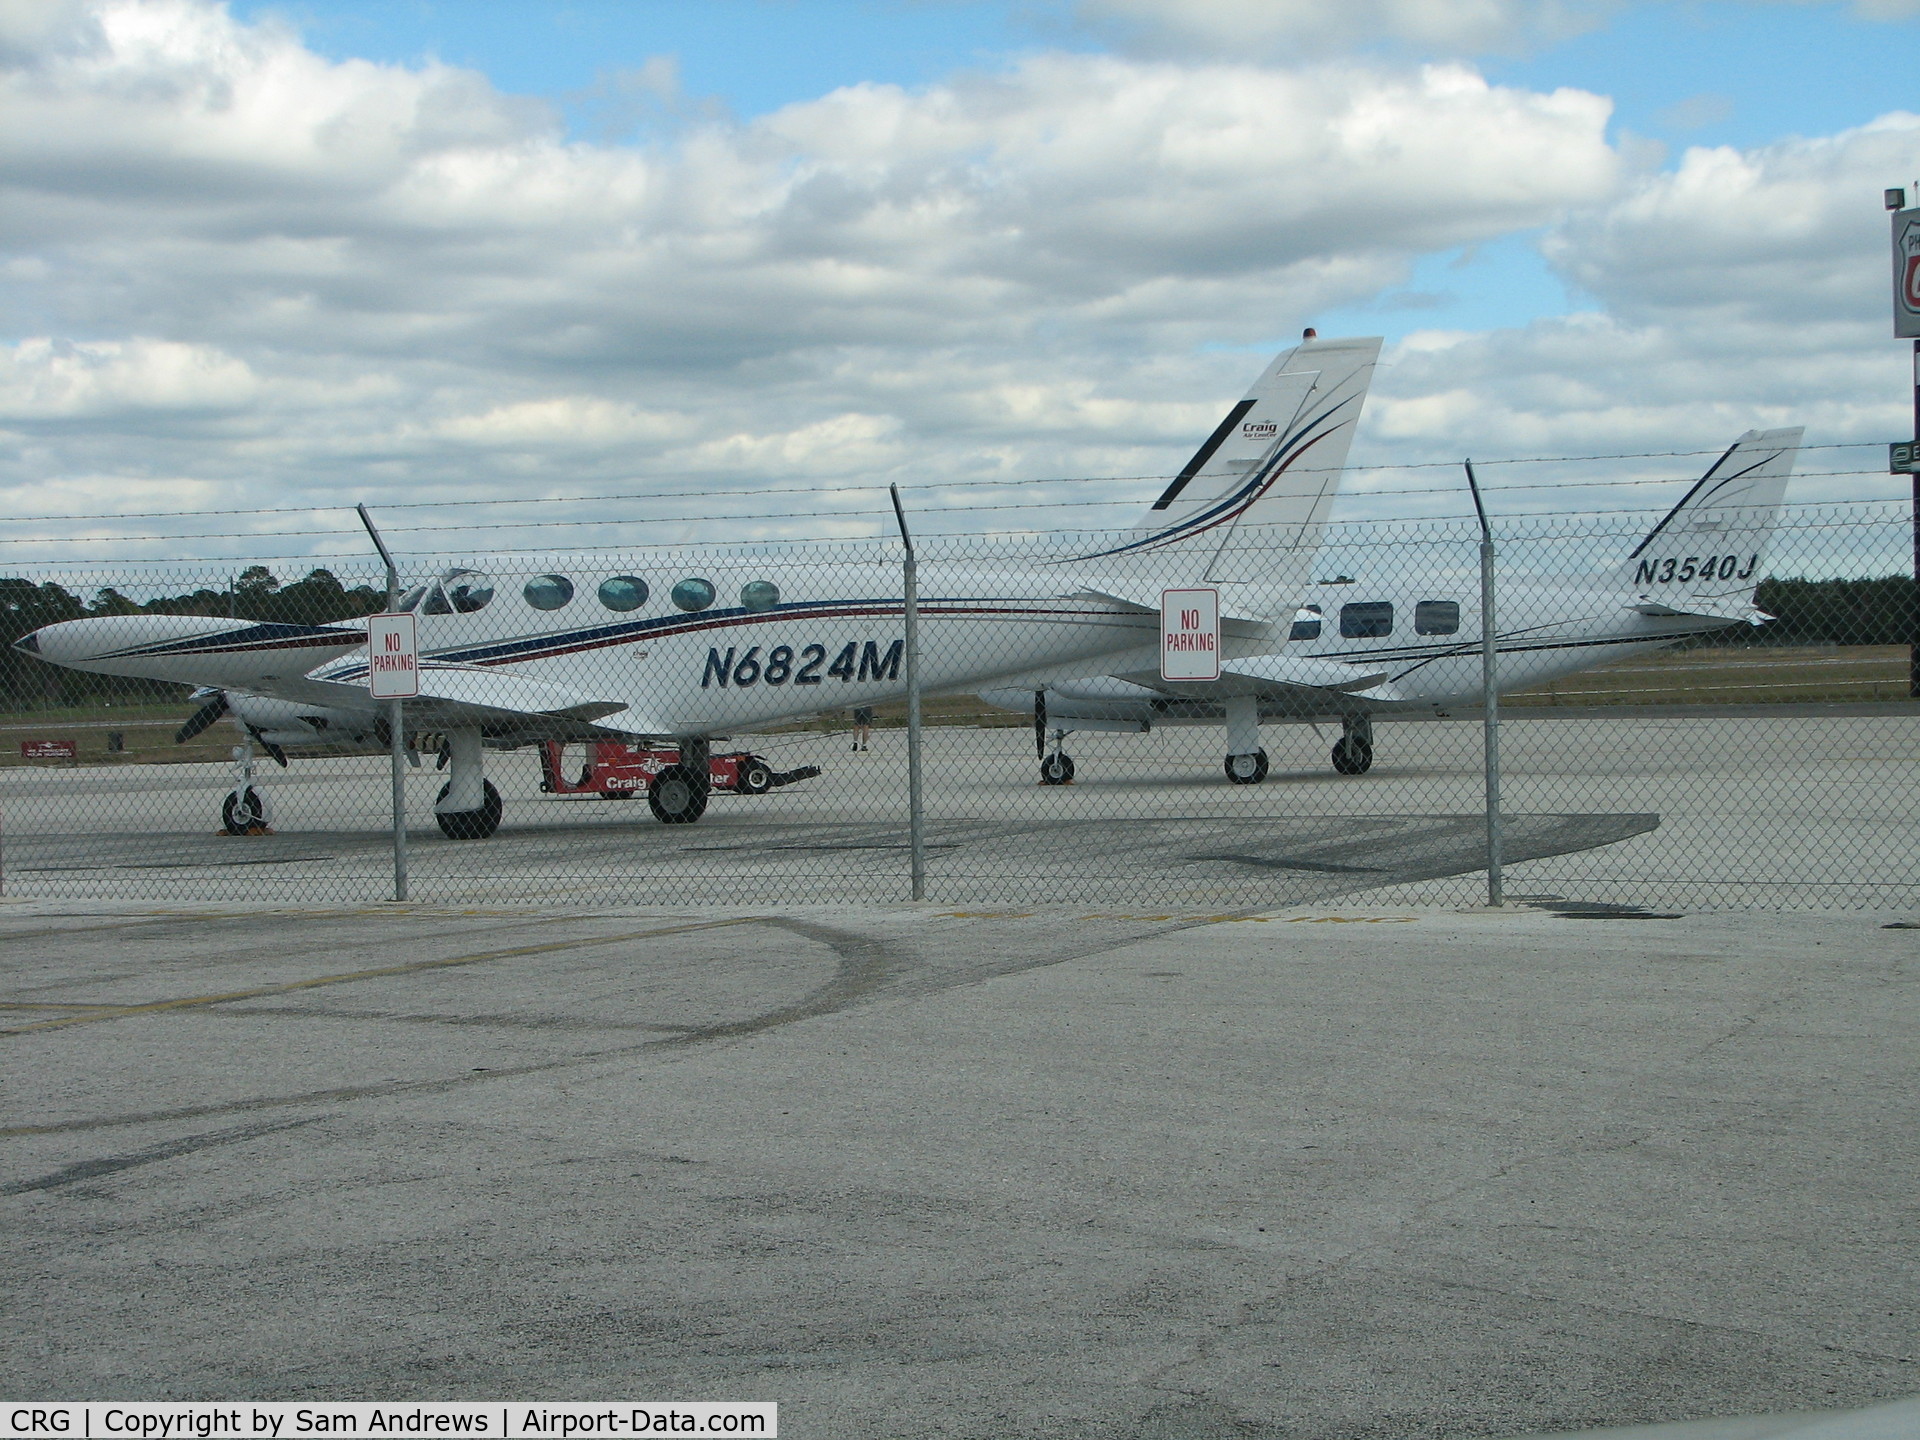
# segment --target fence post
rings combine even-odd
[[[903,606],[908,745],[909,817],[911,863],[911,897],[915,902],[924,899],[924,840],[921,770],[921,695],[919,681],[919,652],[917,630],[917,560],[896,484],[889,487],[904,550],[903,568],[904,598]]]
[[[1464,463],[1481,533],[1479,548],[1480,574],[1482,677],[1484,701],[1484,763],[1488,906],[1503,907],[1503,852],[1504,828],[1501,804],[1497,654],[1497,622],[1494,569],[1495,548],[1470,459]]]
[[[404,781],[405,763],[405,746],[403,700],[394,699],[389,702],[392,843],[394,867],[394,901],[405,902],[409,899],[407,836]],[[385,565],[387,578],[387,611],[392,613],[400,595],[397,568],[363,503],[355,507]]]

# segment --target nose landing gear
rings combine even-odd
[[[235,765],[234,785],[223,801],[221,810],[222,832],[229,836],[257,836],[270,834],[266,801],[254,785],[253,751],[251,745],[235,746],[231,752]]]

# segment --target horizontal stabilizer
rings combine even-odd
[[[1386,671],[1315,657],[1272,654],[1228,661],[1222,668],[1225,674],[1292,687],[1318,689],[1350,693],[1375,689],[1386,679]]]
[[[1700,597],[1672,604],[1644,599],[1626,608],[1643,615],[1666,618],[1704,618],[1759,626],[1778,618],[1754,605],[1736,600],[1725,603]]]
[[[1104,602],[1137,614],[1159,616],[1162,597],[1162,589],[1117,582],[1106,588],[1084,588],[1075,592],[1074,598]],[[1228,635],[1263,636],[1267,633],[1269,622],[1252,615],[1236,613],[1229,608],[1230,593],[1221,595],[1223,628]]]
[[[1313,657],[1269,654],[1224,662],[1220,680],[1208,682],[1169,682],[1154,673],[1133,673],[1117,677],[1133,684],[1186,699],[1213,700],[1252,696],[1271,702],[1323,700],[1334,694],[1351,694],[1370,700],[1390,700],[1402,698],[1386,681],[1386,671]]]

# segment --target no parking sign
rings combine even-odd
[[[1212,681],[1220,679],[1220,631],[1218,590],[1211,588],[1169,589],[1162,591],[1160,675],[1165,680]]]
[[[404,699],[419,695],[417,635],[416,617],[410,613],[381,613],[369,617],[369,688],[373,699]]]

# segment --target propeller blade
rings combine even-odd
[[[1044,687],[1035,691],[1034,712],[1035,716],[1034,727],[1037,758],[1044,759],[1046,751],[1047,714]]]
[[[257,727],[249,726],[248,730],[250,735],[281,768],[288,768],[288,759],[283,749],[277,744],[267,740]]]
[[[229,704],[226,693],[222,691],[195,712],[175,734],[175,744],[183,743],[197,736],[229,712]]]

